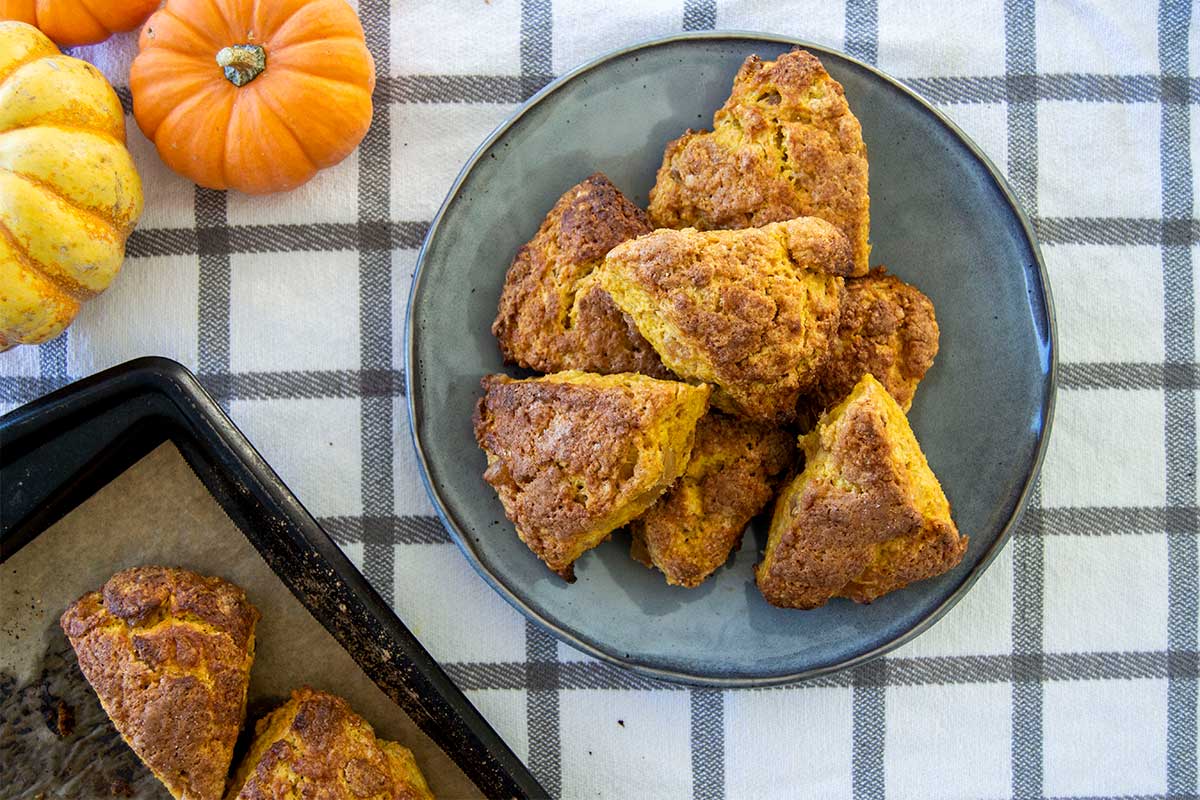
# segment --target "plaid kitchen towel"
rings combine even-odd
[[[66,382],[142,354],[168,355],[192,367],[272,464],[548,788],[561,797],[834,798],[1197,797],[1197,276],[1196,159],[1200,154],[1200,24],[1188,2],[996,0],[949,4],[935,0],[614,0],[358,0],[380,79],[373,127],[356,155],[292,194],[256,199],[198,189],[166,170],[130,118],[131,147],[145,181],[148,206],[120,279],[57,341],[0,355],[0,402],[9,409]],[[779,32],[845,50],[903,79],[960,124],[1006,173],[1040,234],[1056,298],[1062,366],[1054,435],[1034,502],[1014,538],[972,592],[935,628],[882,661],[802,685],[759,691],[716,691],[656,683],[584,657],[524,621],[474,574],[435,518],[415,469],[401,389],[402,311],[422,235],[461,165],[488,132],[553,76],[609,49],[659,34],[715,27]],[[78,51],[125,87],[135,36]]]

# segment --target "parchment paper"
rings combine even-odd
[[[0,797],[148,797],[170,797],[121,742],[79,671],[57,620],[64,609],[78,597],[101,586],[112,574],[126,567],[151,564],[184,567],[203,574],[220,576],[241,586],[263,615],[256,631],[256,653],[249,692],[248,725],[286,698],[292,688],[306,684],[343,696],[382,736],[411,748],[434,793],[440,798],[473,798],[482,796],[460,769],[381,691],[275,575],[207,491],[172,444],[166,442],[10,558],[0,573],[0,696],[5,710],[0,718]],[[65,736],[54,728],[71,729]]]

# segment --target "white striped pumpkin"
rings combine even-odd
[[[33,26],[18,22],[0,22],[0,351],[19,344],[38,344],[57,336],[77,315],[81,303],[105,290],[120,270],[128,237],[143,209],[142,184],[125,145],[124,115],[117,95],[102,74],[93,65],[61,54],[57,47]]]

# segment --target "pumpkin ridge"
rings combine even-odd
[[[264,20],[262,18],[263,14],[261,10],[262,0],[253,0],[250,10],[249,15],[251,23],[261,36],[263,33],[263,27],[258,24]],[[262,36],[258,43],[266,46],[269,41],[274,38],[277,31],[285,25],[297,12],[294,9],[291,14],[279,23],[273,26],[267,26],[271,31],[269,35]]]
[[[286,31],[290,22],[305,9],[305,5],[301,4],[293,8],[289,14],[274,25],[269,34],[263,36],[261,43],[265,45],[278,39],[280,32]],[[254,0],[251,12],[251,19],[257,21],[260,17],[260,10],[263,0]],[[323,40],[327,37],[323,36],[313,39],[301,39],[300,42],[317,41]],[[284,38],[291,39],[291,35]]]
[[[198,92],[191,97],[175,106],[167,115],[163,117],[158,126],[153,132],[148,133],[144,132],[147,137],[157,146],[157,139],[160,130],[165,127],[179,114],[189,112],[195,107],[199,105],[211,95],[215,94],[216,90],[210,89],[203,92]],[[224,176],[224,154],[222,150],[222,179]],[[236,96],[233,105],[236,107]]]
[[[15,127],[0,128],[0,132],[25,129],[39,126],[54,127],[67,130],[82,130],[107,136],[125,146],[126,141],[101,128],[93,127],[85,120],[70,119],[65,121],[59,118],[49,117],[44,119],[36,117],[33,122]],[[6,85],[23,70],[42,60],[51,60],[59,58],[80,62],[95,72],[92,76],[102,82],[120,106],[119,98],[106,78],[94,65],[60,52],[52,55],[46,55],[24,62],[0,83],[0,94],[4,91]],[[124,119],[122,115],[122,132],[124,128]],[[95,122],[100,122],[98,117]]]
[[[74,301],[81,302],[100,294],[87,288],[68,275],[64,275],[36,259],[26,251],[4,221],[0,218],[0,236],[9,244],[9,248],[23,267],[37,274],[55,286]]]
[[[293,65],[288,65],[284,67],[276,67],[274,71],[277,76],[280,73],[292,72],[325,82],[341,84],[362,92],[368,95],[374,102],[374,90],[368,92],[366,87],[358,83],[338,78],[330,77]]]
[[[0,90],[2,90],[3,86],[18,72],[27,65],[36,61],[49,57],[54,54],[43,52],[32,54],[23,60],[14,63],[9,71],[0,77]]]
[[[8,128],[0,129],[0,138],[6,134],[33,128],[50,128],[67,132],[82,132],[94,135],[122,146],[127,145],[124,140],[113,135],[110,131],[89,127],[82,124],[63,124],[59,121],[35,121],[31,124]]]
[[[168,6],[164,6],[156,13],[166,15],[178,26],[187,30],[198,38],[214,48],[212,55],[215,59],[215,54],[222,46],[219,40],[214,40],[209,33],[197,27],[175,13]],[[195,57],[191,53],[162,45],[156,42],[154,46],[190,57]]]
[[[278,99],[263,86],[258,86],[255,91],[258,96],[260,109],[273,115],[296,143],[300,151],[314,171],[320,171],[321,165],[306,148],[306,143],[297,134],[288,121],[275,109],[274,104],[279,103]]]
[[[98,211],[75,200],[64,193],[56,186],[19,171],[3,168],[4,171],[28,183],[41,189],[82,214],[97,220],[113,230],[119,235],[131,231],[131,226],[128,231],[118,225],[112,220],[103,215]]]
[[[108,31],[111,37],[112,32],[106,25],[97,18],[85,2],[78,2],[74,4],[77,8],[82,9],[84,15],[92,22],[96,24],[101,30]]]

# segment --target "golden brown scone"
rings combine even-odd
[[[633,557],[662,571],[669,584],[690,587],[697,586],[726,561],[731,551],[739,545],[747,524],[771,499],[776,478],[790,465],[794,449],[792,435],[783,430],[711,412],[697,425],[695,442],[686,471],[665,495],[629,527],[634,538]]]
[[[494,487],[521,540],[555,572],[569,581],[574,579],[573,561],[651,506],[684,470],[691,453],[696,423],[706,411],[710,387],[659,380],[632,373],[605,376],[569,371],[535,379],[514,380],[502,375],[490,375],[481,380],[484,392],[474,414],[475,437],[488,458],[485,480]]]
[[[751,55],[738,71],[729,100],[715,113],[713,132],[690,131],[668,144],[650,196],[649,217],[655,227],[714,229],[754,227],[799,216],[817,216],[841,228],[854,249],[854,275],[865,275],[869,267],[869,208],[867,155],[859,122],[850,111],[841,84],[832,79],[816,57],[798,48],[769,63]]]
[[[598,373],[638,372],[664,378],[671,377],[645,339],[599,287],[587,277],[613,246],[650,231],[645,213],[625,197],[603,174],[597,173],[568,190],[547,215],[533,239],[520,248],[508,271],[492,329],[507,362],[545,373],[574,369]]]
[[[97,693],[102,706],[125,741],[176,799],[219,800],[222,796],[235,742],[244,717],[250,668],[254,655],[254,629],[260,615],[240,588],[219,578],[202,576],[186,570],[147,566],[117,572],[100,591],[87,594],[66,610],[59,621],[76,653],[82,672]]]
[[[779,606],[809,609],[821,606],[834,596],[866,603],[915,581],[939,575],[959,564],[969,540],[959,534],[951,516],[949,504],[898,404],[877,380],[866,374],[848,397],[822,417],[815,429],[800,439],[806,456],[805,471],[786,487],[777,500],[764,559],[756,568],[757,584],[769,603]]]
[[[307,687],[294,690],[289,700],[257,723],[253,743],[239,767],[228,795],[229,800],[434,800],[431,793],[409,750],[396,743],[377,739],[371,726],[353,711],[345,699]]]
[[[795,417],[798,396],[812,387],[829,352],[837,326],[843,274],[851,268],[850,250],[844,236],[830,224],[815,218],[800,218],[755,228],[732,231],[660,230],[614,248],[595,272],[597,280],[655,348],[668,368],[683,378],[715,384],[713,402],[719,409],[766,423],[784,423]]]
[[[869,373],[878,379],[906,412],[910,409],[917,385],[931,366],[938,351],[939,330],[932,302],[915,287],[877,267],[865,277],[845,280],[838,333],[816,389],[808,400],[814,420],[824,410],[848,395],[862,376]]]

